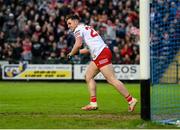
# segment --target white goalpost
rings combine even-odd
[[[150,120],[150,44],[150,18],[149,20],[150,12],[150,5],[149,0],[140,0],[140,69],[141,87],[141,118],[145,120]]]

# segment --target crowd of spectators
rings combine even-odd
[[[89,25],[95,28],[102,37],[113,53],[113,64],[139,64],[140,57],[139,54],[139,0],[0,0],[0,60],[6,60],[12,63],[19,63],[19,61],[27,61],[34,64],[53,63],[69,63],[66,57],[67,53],[71,50],[75,40],[72,32],[68,30],[67,26],[65,22],[65,18],[68,14],[75,13],[79,15],[81,19],[81,22]],[[90,55],[76,55],[72,62],[78,64],[85,64],[90,61]]]
[[[180,1],[178,0],[152,0],[151,7],[150,23],[151,35],[151,63],[152,77],[152,82],[153,84],[165,82],[175,82],[171,80],[173,79],[177,79],[173,75],[169,73],[167,77],[166,76],[166,81],[160,81],[164,75],[163,73],[167,71],[167,67],[171,72],[175,71],[176,67],[171,68],[173,63],[174,67],[176,63],[178,67],[177,61],[180,61],[176,56],[180,50]]]
[[[179,45],[180,39],[180,1],[178,0],[166,0],[168,1],[160,0],[152,0],[151,9],[150,21],[151,35],[151,39],[152,55],[156,56],[157,57],[164,57],[166,60],[166,58],[170,59],[166,56],[172,56],[172,57],[176,54],[180,47],[180,43]]]

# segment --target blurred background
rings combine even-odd
[[[15,63],[16,65],[20,61],[27,61],[32,64],[64,64],[69,63],[66,58],[67,53],[71,50],[75,40],[73,34],[68,30],[66,25],[65,20],[66,15],[73,13],[78,14],[81,18],[81,22],[89,25],[95,28],[102,37],[113,53],[113,64],[139,64],[139,1],[133,0],[0,0],[0,60],[4,60],[9,62],[10,64]],[[73,63],[78,64],[87,64],[90,60],[90,55],[76,55],[73,60]]]

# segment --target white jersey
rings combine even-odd
[[[92,59],[95,60],[97,57],[106,46],[107,48],[107,45],[106,45],[101,37],[94,29],[89,26],[81,24],[79,24],[74,31],[74,35],[77,39],[77,37],[82,37],[84,41],[88,47],[89,50],[91,54]]]

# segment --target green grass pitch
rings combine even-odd
[[[140,89],[139,84],[125,84],[128,89],[139,101],[135,111],[132,113],[127,113],[127,104],[124,98],[111,86],[106,83],[97,83],[97,98],[99,106],[99,109],[95,111],[83,111],[79,109],[88,103],[89,97],[86,84],[83,82],[76,83],[70,82],[43,82],[0,82],[0,129],[12,129],[10,128],[17,129],[46,129],[55,129],[76,128],[80,129],[89,128],[94,128],[98,129],[101,128],[105,129],[114,128],[120,129],[118,128],[177,128],[174,126],[162,125],[150,122],[151,121],[144,121],[140,119]]]

